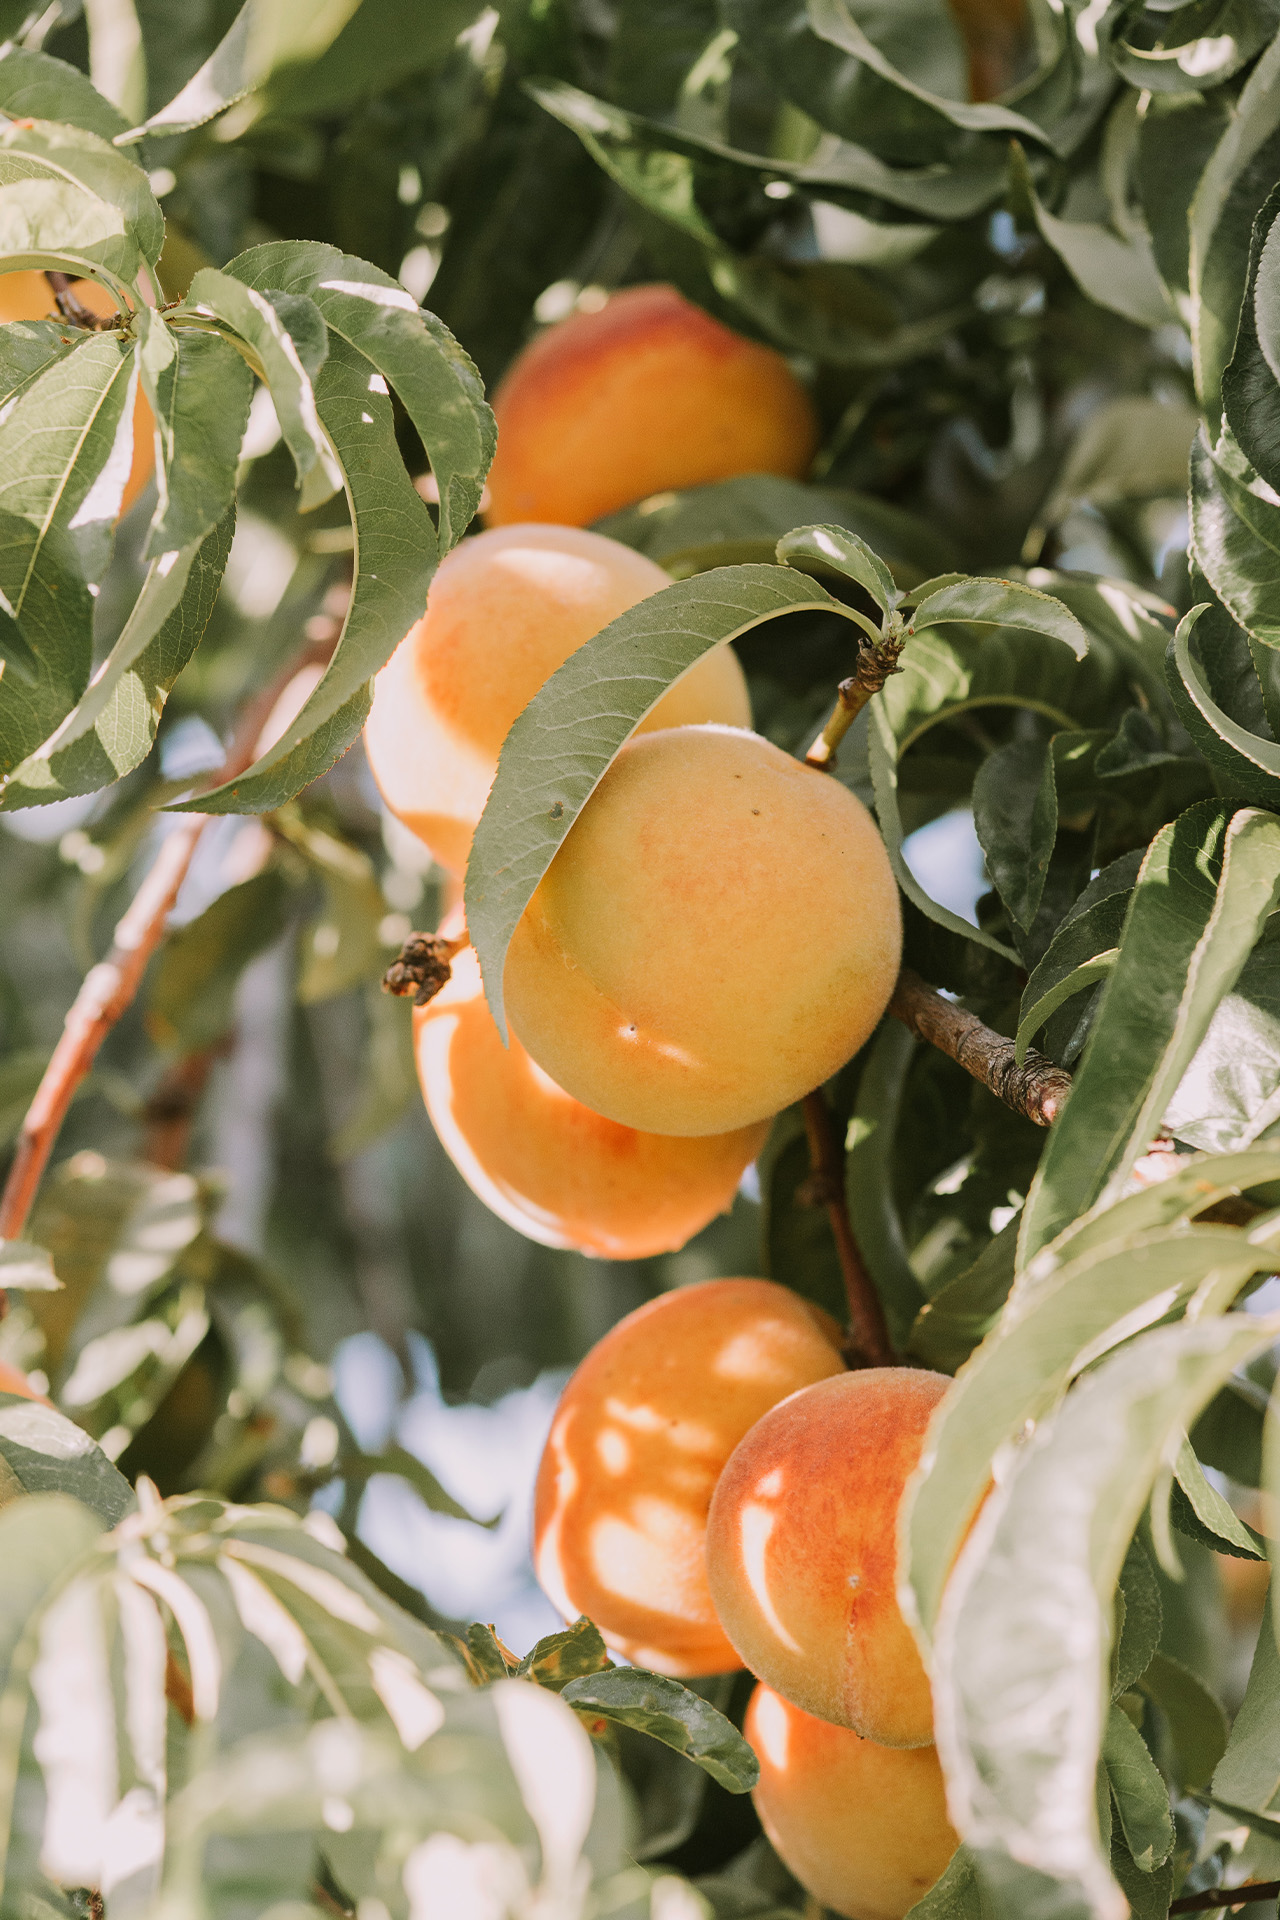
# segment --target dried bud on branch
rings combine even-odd
[[[383,990],[399,997],[413,995],[414,1006],[425,1006],[451,979],[451,960],[471,942],[465,932],[453,941],[434,935],[412,933],[405,941],[398,956],[383,976]]]

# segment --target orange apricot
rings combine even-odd
[[[895,1750],[805,1712],[763,1684],[754,1691],[745,1716],[744,1733],[760,1762],[760,1777],[752,1797],[767,1836],[784,1863],[820,1904],[849,1920],[900,1920],[942,1875],[959,1841],[947,1818],[944,1778],[934,1746]]]
[[[765,1280],[732,1279],[701,1283],[660,1296],[623,1319],[588,1354],[565,1386],[540,1465],[535,1494],[535,1568],[541,1585],[568,1620],[586,1612],[610,1646],[639,1664],[676,1677],[734,1670],[741,1662],[716,1618],[707,1582],[704,1549],[706,1518],[716,1480],[733,1449],[761,1414],[795,1389],[841,1371],[840,1331],[830,1316],[784,1287]]]
[[[613,1259],[638,1259],[678,1248],[730,1205],[742,1174],[764,1144],[768,1122],[695,1141],[638,1132],[597,1115],[563,1092],[529,1057],[514,1034],[505,1049],[485,999],[476,954],[467,948],[454,959],[449,984],[414,1015],[414,1041],[420,1083],[434,1129],[457,1169],[482,1201],[517,1230],[540,1243]],[[442,925],[441,934],[450,938],[462,929],[460,912]]]
[[[21,270],[0,275],[0,323],[58,318],[55,300],[44,272],[34,270]],[[154,468],[154,441],[153,416],[139,381],[134,408],[132,460],[123,495],[121,514],[126,514],[149,482]],[[70,289],[80,304],[100,318],[117,312],[116,302],[103,284],[93,279],[75,280]]]
[[[12,1363],[0,1359],[0,1393],[24,1397],[48,1406],[52,1405],[51,1401],[34,1387],[26,1374]]]
[[[818,429],[810,397],[779,353],[733,333],[667,284],[635,286],[614,294],[598,311],[577,313],[548,328],[518,356],[495,391],[493,406],[498,428],[497,452],[488,476],[487,525],[542,520],[581,526],[661,490],[680,489],[756,471],[803,478],[818,447]]]
[[[511,1019],[533,1059],[574,1097],[617,1122],[654,1132],[690,1135],[728,1131],[772,1115],[833,1075],[868,1038],[887,1006],[898,971],[902,931],[898,893],[883,842],[869,813],[848,790],[751,732],[708,724],[647,734],[624,746],[567,836],[516,929],[506,962],[505,993]]]
[[[442,866],[464,871],[473,831],[487,800],[501,747],[515,719],[551,674],[583,643],[636,603],[671,583],[661,567],[620,542],[576,528],[529,525],[497,529],[466,539],[443,560],[431,584],[426,610],[377,677],[364,737],[371,771],[390,810],[425,842]],[[710,720],[750,727],[746,682],[732,649],[719,647],[704,656],[664,695],[640,726],[642,731]]]
[[[717,1486],[709,1517],[706,1549],[710,1588],[720,1622],[747,1668],[802,1709],[889,1747],[921,1747],[933,1739],[929,1678],[897,1600],[897,1513],[906,1481],[918,1462],[928,1421],[950,1382],[938,1374],[904,1367],[848,1372],[810,1386],[763,1416],[735,1449]]]

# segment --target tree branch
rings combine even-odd
[[[1218,1888],[1182,1897],[1172,1902],[1169,1911],[1171,1915],[1191,1912],[1234,1907],[1245,1903],[1276,1899],[1280,1894],[1280,1879],[1268,1882],[1250,1883],[1232,1888]]]
[[[899,670],[898,661],[905,641],[903,635],[885,635],[876,643],[862,638],[854,675],[838,684],[836,705],[826,725],[805,756],[805,764],[819,771],[834,771],[838,747],[859,713],[874,695],[882,689],[888,677]]]
[[[825,1205],[833,1232],[844,1282],[850,1322],[849,1363],[860,1366],[889,1366],[897,1362],[880,1298],[862,1258],[849,1217],[845,1184],[845,1158],[824,1093],[820,1088],[805,1096],[802,1104],[810,1150],[811,1174],[803,1192],[810,1203]]]
[[[114,1024],[134,1000],[149,961],[163,937],[167,920],[209,816],[185,815],[166,835],[151,867],[117,927],[108,954],[86,976],[67,1015],[63,1031],[24,1120],[0,1200],[0,1241],[20,1238],[71,1100]],[[226,759],[210,782],[234,778],[253,762],[259,733],[277,700],[300,668],[332,652],[334,642],[312,642],[268,686],[252,696],[242,709]],[[0,1315],[8,1305],[0,1289]]]
[[[935,991],[910,969],[903,969],[887,1010],[917,1035],[950,1057],[1012,1109],[1044,1128],[1052,1124],[1071,1089],[1071,1075],[1035,1050],[1029,1050],[1021,1066],[1016,1062],[1014,1041],[986,1026],[980,1019]]]

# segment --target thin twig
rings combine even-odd
[[[812,1170],[803,1192],[811,1204],[825,1205],[835,1240],[844,1282],[850,1322],[850,1356],[853,1364],[868,1366],[894,1365],[896,1359],[880,1298],[862,1258],[849,1217],[845,1184],[844,1155],[823,1090],[817,1089],[804,1097],[803,1106]]]
[[[83,304],[74,293],[72,277],[60,271],[46,270],[45,275],[59,313],[69,323],[80,328],[97,331],[113,330],[121,324],[124,316],[117,311],[107,316],[99,315]]]
[[[0,1241],[21,1236],[70,1103],[111,1029],[135,997],[149,961],[163,937],[167,920],[209,816],[187,815],[167,833],[151,867],[117,927],[108,954],[86,976],[66,1018],[65,1026],[23,1123],[0,1201]],[[300,667],[314,660],[322,649],[314,642],[244,706],[224,763],[212,780],[232,779],[252,763],[259,734],[275,703]],[[7,1304],[0,1290],[0,1315]]]
[[[838,748],[857,716],[873,696],[882,689],[887,679],[900,670],[898,662],[906,637],[894,634],[882,637],[879,642],[861,640],[857,666],[854,675],[838,684],[836,705],[826,725],[805,756],[805,764],[819,771],[833,771]]]
[[[986,1026],[978,1017],[940,995],[910,969],[903,969],[887,1010],[913,1032],[946,1054],[1008,1106],[1038,1125],[1048,1127],[1057,1116],[1071,1088],[1071,1075],[1032,1048],[1019,1065],[1016,1059],[1014,1041]]]
[[[1251,1902],[1276,1899],[1280,1894],[1280,1879],[1267,1882],[1252,1883],[1232,1888],[1218,1888],[1182,1897],[1172,1902],[1168,1913],[1175,1914],[1232,1907]]]

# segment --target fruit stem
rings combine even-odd
[[[805,764],[815,770],[829,772],[834,769],[838,747],[857,716],[872,697],[882,689],[888,677],[900,670],[898,663],[906,635],[891,629],[877,642],[860,639],[858,661],[854,675],[839,683],[836,705],[826,725],[805,756]],[[901,616],[890,615],[890,620],[897,622]]]
[[[846,1195],[844,1155],[825,1096],[819,1087],[804,1097],[802,1104],[810,1151],[811,1175],[805,1185],[810,1203],[825,1205],[834,1236],[846,1292],[851,1332],[844,1355],[851,1366],[889,1366],[897,1362],[881,1301],[864,1262],[851,1225]]]
[[[64,1028],[25,1117],[0,1199],[0,1242],[20,1238],[70,1104],[114,1024],[135,998],[148,964],[164,934],[168,918],[210,815],[183,815],[164,838],[151,867],[117,927],[108,953],[85,977],[65,1019]],[[234,778],[252,763],[262,726],[301,665],[315,661],[323,650],[313,641],[265,688],[251,696],[240,713],[223,766],[210,776],[211,782]],[[0,1317],[7,1311],[7,1296],[0,1288]]]
[[[403,943],[400,953],[383,975],[383,991],[401,997],[412,995],[415,1007],[426,1005],[451,979],[451,960],[470,945],[470,936],[465,929],[453,940],[421,933],[411,933]]]
[[[1019,1065],[1013,1040],[986,1026],[979,1018],[931,988],[911,969],[903,968],[887,1010],[918,1036],[946,1054],[1008,1106],[1041,1127],[1050,1126],[1063,1106],[1072,1084],[1072,1075],[1032,1048]]]

